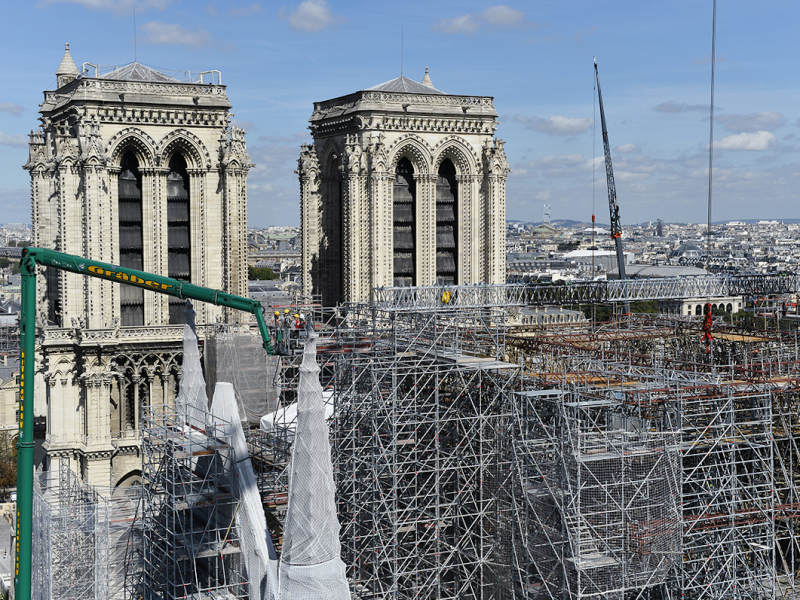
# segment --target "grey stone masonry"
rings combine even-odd
[[[314,144],[302,145],[297,172],[300,178],[303,286],[305,295],[321,294],[323,305],[368,300],[373,287],[394,286],[399,281],[428,286],[438,283],[501,283],[505,281],[505,185],[509,169],[502,142],[494,137],[498,116],[491,97],[451,95],[435,89],[427,72],[422,84],[402,77],[363,91],[317,103],[309,121]],[[400,178],[409,163],[414,174]],[[405,205],[394,196],[402,191]]]
[[[45,92],[38,116],[42,127],[30,134],[28,169],[31,179],[33,245],[169,276],[179,272],[194,284],[247,296],[247,174],[252,165],[242,129],[230,126],[230,104],[223,84],[185,83],[137,62],[102,75],[95,68],[78,74],[68,48],[57,75],[59,89]],[[46,446],[49,457],[70,456],[72,469],[96,485],[114,485],[136,476],[141,409],[147,404],[174,403],[180,371],[182,328],[174,319],[181,309],[165,296],[144,291],[140,297],[111,282],[43,269],[38,281],[41,345],[36,357],[39,370],[35,414],[48,416]],[[239,313],[206,304],[197,305],[197,323],[235,322],[247,318]],[[124,205],[119,193],[126,175],[136,202]],[[126,316],[132,296],[135,301],[135,324]]]

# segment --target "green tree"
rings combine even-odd
[[[272,269],[265,267],[260,268],[256,268],[252,266],[248,266],[248,276],[249,280],[272,280],[277,278],[276,274],[274,273]]]
[[[3,499],[7,499],[8,495],[8,488],[16,487],[17,451],[15,442],[15,438],[9,431],[2,431],[0,434],[0,495]]]

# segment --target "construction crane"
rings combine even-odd
[[[619,280],[626,280],[624,255],[621,238],[622,232],[619,215],[619,209],[616,199],[616,190],[613,172],[608,135],[604,111],[597,64],[596,58],[594,58],[594,65],[596,76],[603,140],[610,215],[610,234],[615,243],[618,264]]]
[[[34,450],[33,421],[35,325],[37,308],[36,279],[37,264],[82,275],[94,277],[134,286],[183,299],[193,299],[254,314],[266,353],[274,354],[261,303],[256,301],[162,276],[91,260],[46,249],[29,247],[23,250],[21,264],[21,298],[20,333],[21,337],[19,435],[18,442],[16,540],[14,577],[15,597],[19,600],[31,600]]]

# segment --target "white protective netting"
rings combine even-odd
[[[212,417],[230,423],[231,428],[230,437],[236,459],[239,489],[239,506],[236,516],[236,525],[239,529],[239,536],[248,576],[250,589],[249,597],[254,599],[273,600],[277,597],[277,559],[267,527],[258,487],[250,458],[232,383],[220,382],[216,386],[211,408]]]
[[[187,300],[184,312],[185,322],[183,338],[183,360],[179,393],[176,399],[176,406],[179,414],[185,414],[188,422],[201,422],[205,420],[208,409],[208,401],[205,382],[202,370],[198,345],[198,339],[195,329],[195,313],[191,301]]]
[[[293,443],[284,541],[280,562],[280,600],[349,600],[350,594],[345,575],[345,567],[340,557],[339,524],[336,514],[329,434],[325,416],[322,387],[319,381],[319,368],[316,361],[316,335],[311,334],[305,345],[298,387],[298,405],[296,435]]]

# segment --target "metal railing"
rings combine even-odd
[[[800,276],[796,274],[774,275],[714,276],[573,282],[561,284],[540,284],[470,285],[374,288],[373,293],[375,307],[381,310],[444,310],[460,308],[476,308],[575,304],[631,302],[635,301],[736,296],[755,297],[800,292]]]

